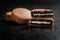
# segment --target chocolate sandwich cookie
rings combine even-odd
[[[36,17],[42,18],[40,17],[45,18],[53,18],[54,14],[53,10],[47,9],[33,9],[31,12],[31,16],[35,18]]]
[[[30,25],[29,23],[30,26],[39,27],[50,27],[54,25],[54,19],[52,18],[32,18],[30,22],[29,21]]]

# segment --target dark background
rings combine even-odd
[[[60,0],[0,0],[0,33],[1,39],[0,40],[60,40]],[[25,24],[24,25],[18,24],[14,22],[7,22],[6,20],[2,20],[5,18],[5,14],[7,11],[11,11],[15,8],[17,8],[18,7],[23,7],[28,9],[31,10],[35,8],[40,8],[53,9],[55,13],[55,25],[53,30],[47,29],[36,28],[32,28],[32,31],[30,27],[29,29],[29,26]]]

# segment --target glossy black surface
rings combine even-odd
[[[53,39],[54,36],[53,31],[52,29],[46,28],[36,28],[32,26],[28,26],[27,24],[19,24],[12,21],[12,22],[7,21],[3,19],[4,20],[0,20],[1,25],[0,23],[1,28],[0,26],[1,30],[1,37],[5,39],[1,39],[3,40],[7,39],[5,40],[38,40],[42,39],[43,40],[48,40]],[[43,39],[43,38],[44,38],[45,39]]]

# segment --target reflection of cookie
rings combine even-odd
[[[15,8],[12,12],[12,19],[17,22],[19,23],[23,23],[28,22],[31,18],[31,13],[28,9],[22,8]]]
[[[53,18],[54,15],[53,10],[47,9],[35,9],[31,11],[32,18],[33,17],[40,17],[38,18],[42,17]]]
[[[13,12],[7,12],[6,15],[6,20],[8,21],[12,21],[11,17],[12,13]]]
[[[54,25],[54,19],[50,18],[33,18],[32,20],[31,18],[30,25],[33,26],[50,26]]]

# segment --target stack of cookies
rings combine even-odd
[[[30,20],[30,24],[29,25],[37,27],[50,27],[54,25],[54,14],[53,10],[47,9],[33,9],[31,12],[32,19]]]

